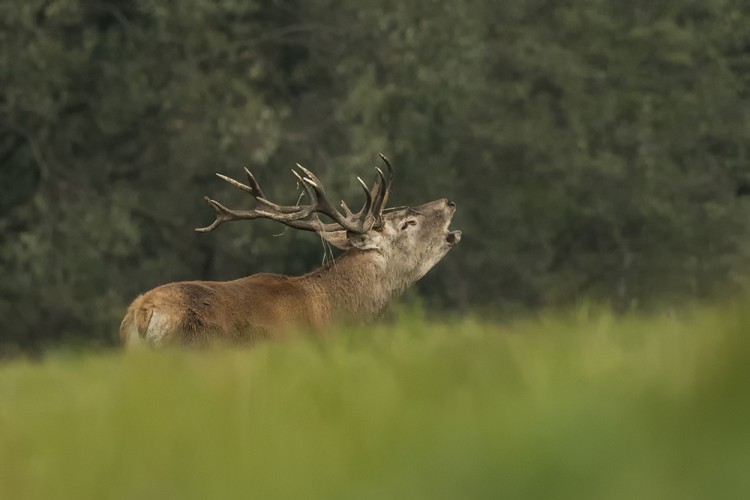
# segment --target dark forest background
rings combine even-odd
[[[750,3],[742,0],[623,1],[619,0],[303,1],[179,0],[0,0],[0,352],[73,342],[112,343],[125,307],[138,293],[168,281],[188,279],[231,279],[256,272],[303,273],[322,262],[320,239],[267,221],[229,224],[208,235],[192,232],[214,219],[204,193],[240,207],[248,198],[213,175],[218,171],[237,177],[249,166],[272,198],[293,203],[299,194],[290,170],[296,161],[316,170],[332,192],[356,205],[361,198],[355,175],[372,179],[378,151],[392,158],[397,174],[391,205],[416,204],[447,196],[459,205],[453,227],[464,230],[464,241],[416,287],[427,307],[460,312],[474,310],[504,315],[591,299],[620,309],[649,308],[743,292],[750,276],[750,181]]]

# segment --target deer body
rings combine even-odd
[[[323,224],[316,216],[306,212],[310,207],[283,207],[268,202],[249,171],[250,187],[227,178],[229,182],[253,194],[259,202],[275,209],[266,213],[255,210],[244,212],[232,211],[212,200],[208,200],[217,213],[217,221],[202,231],[209,231],[226,221],[263,217],[272,218],[293,227],[315,231],[331,243],[346,251],[333,262],[302,276],[294,277],[264,273],[226,282],[196,281],[171,283],[156,288],[140,296],[130,305],[120,328],[120,338],[125,345],[144,343],[156,346],[173,345],[246,342],[261,339],[277,339],[294,329],[323,331],[336,322],[369,320],[378,316],[390,300],[418,280],[460,240],[461,231],[447,231],[456,205],[444,199],[411,208],[404,208],[384,213],[390,182],[380,171],[380,181],[371,192],[365,187],[368,201],[362,211],[355,215],[344,205],[347,217],[331,213],[319,180],[304,168],[307,195],[316,203],[316,211],[340,220],[335,224]]]

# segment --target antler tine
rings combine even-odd
[[[359,223],[363,228],[365,223],[372,215],[373,203],[373,197],[371,192],[364,181],[359,177],[356,178],[362,187],[365,193],[366,199],[365,203],[362,209],[359,214]]]
[[[299,175],[296,171],[292,170],[292,172],[305,191],[312,203],[317,203],[317,196],[315,192],[305,181],[303,177]]]
[[[266,197],[260,186],[251,172],[246,166],[244,169],[248,178],[249,183],[254,192],[254,196],[257,198],[261,198],[266,199]]]
[[[248,186],[237,181],[229,177],[219,173],[216,173],[216,176],[236,187],[255,196],[255,194],[252,187]]]
[[[347,217],[351,217],[354,215],[353,213],[344,200],[341,200],[340,204],[345,213],[345,214]]]
[[[325,191],[322,183],[312,172],[301,165],[298,162],[296,167],[300,168],[310,181],[312,181],[314,186],[319,190],[321,194],[325,195]]]
[[[387,167],[389,172],[389,178],[393,179],[393,168],[391,163],[387,157],[383,154],[379,153],[380,158],[383,160]]]
[[[198,232],[210,232],[221,224],[224,220],[224,213],[228,210],[219,203],[214,200],[210,199],[208,196],[204,196],[204,200],[215,210],[216,214],[216,219],[208,226],[201,228],[196,228],[195,231]]]
[[[378,177],[376,185],[377,191],[375,192],[374,213],[378,214],[382,211],[380,207],[382,205],[383,195],[385,190],[388,186],[388,182],[383,171],[379,167],[375,167]]]
[[[393,179],[393,168],[389,160],[381,153],[379,155],[386,165],[388,170],[388,178],[380,168],[376,167],[379,179],[373,210],[373,214],[376,219],[380,220],[382,216],[382,213],[387,203]]]

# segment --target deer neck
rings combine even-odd
[[[330,300],[330,309],[334,320],[369,319],[377,317],[393,297],[405,289],[408,284],[398,284],[390,274],[386,261],[382,255],[374,251],[349,250],[327,265],[303,277],[327,295]]]

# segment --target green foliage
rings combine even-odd
[[[320,243],[315,237],[285,232],[267,223],[239,224],[208,236],[191,233],[212,216],[200,197],[207,192],[240,207],[246,200],[214,179],[213,172],[240,173],[243,165],[251,166],[272,197],[290,202],[297,197],[288,170],[296,161],[315,167],[334,192],[348,199],[358,196],[354,175],[363,175],[382,150],[398,167],[393,204],[414,204],[449,196],[459,204],[455,226],[464,230],[465,240],[418,288],[430,305],[505,311],[566,304],[590,296],[623,310],[733,293],[745,287],[750,249],[750,209],[735,191],[750,182],[750,8],[742,1],[623,2],[591,0],[557,2],[472,0],[454,3],[322,0],[284,3],[190,0],[180,2],[47,0],[0,0],[0,317],[11,318],[0,339],[0,350],[31,349],[65,340],[111,342],[125,306],[138,292],[175,279],[226,279],[260,271],[301,273],[321,262]]]
[[[434,324],[406,316],[393,325],[347,331],[320,340],[298,339],[279,345],[265,344],[251,350],[143,352],[85,355],[56,353],[40,364],[15,360],[0,367],[0,489],[7,498],[310,498],[686,498],[744,498],[748,489],[749,443],[747,390],[750,316],[742,308],[648,317],[619,317],[582,308],[570,315],[542,317],[502,327],[472,320]]]

